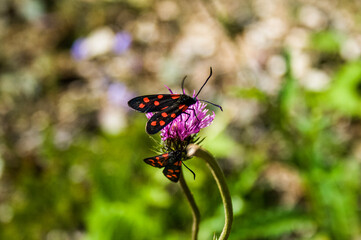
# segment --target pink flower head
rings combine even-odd
[[[206,108],[207,104],[197,101],[194,105],[190,106],[186,111],[187,114],[181,114],[169,124],[161,130],[161,140],[165,141],[170,138],[173,139],[179,139],[182,141],[193,134],[198,133],[201,129],[206,127],[211,124],[215,117],[215,112],[214,114],[213,110],[211,115],[207,114],[209,110],[204,108]],[[152,117],[154,113],[147,113],[146,115],[148,119]],[[193,97],[196,95],[194,90]],[[167,87],[172,94],[173,92]]]

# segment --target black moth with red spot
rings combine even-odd
[[[144,159],[144,162],[154,167],[160,168],[164,167],[163,174],[170,180],[174,182],[178,182],[180,176],[181,170],[182,161],[181,160],[181,154],[183,154],[179,151],[172,151],[174,152],[170,152],[160,155]]]
[[[151,117],[147,123],[146,128],[146,132],[149,134],[154,134],[158,132],[170,123],[176,118],[183,113],[188,115],[190,114],[185,112],[189,107],[197,102],[197,97],[200,92],[212,75],[212,68],[210,68],[210,74],[207,79],[194,98],[191,97],[185,94],[164,94],[149,95],[139,96],[132,99],[128,102],[129,107],[144,113],[155,112],[155,114]],[[204,100],[199,100],[209,103],[218,107],[223,111],[221,106],[214,104]],[[183,93],[184,93],[183,85],[185,79],[184,77],[182,84]]]

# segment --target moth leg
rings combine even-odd
[[[188,115],[187,120],[185,121],[186,123],[189,119],[191,115],[189,113],[185,112],[183,112],[184,114]]]
[[[198,120],[199,123],[200,121],[197,116],[195,109],[191,108],[187,109],[193,111],[194,115],[195,115],[197,120]]]
[[[182,112],[187,115],[188,115],[187,120],[184,122],[187,122],[190,117],[190,114],[186,112]],[[187,124],[184,124],[186,130],[188,131]],[[182,119],[182,114],[181,117]],[[183,122],[183,119],[182,120]]]

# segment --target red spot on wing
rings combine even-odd
[[[159,160],[161,158],[157,157],[156,156],[156,160]]]
[[[139,108],[144,108],[145,106],[145,104],[141,103],[140,105],[139,103]]]
[[[164,118],[168,116],[169,115],[165,112],[164,112],[161,114]]]
[[[167,153],[166,153],[162,155],[165,159],[166,158],[170,155]]]
[[[188,106],[186,105],[180,105],[179,108],[180,110],[181,108],[184,113],[188,108]]]
[[[173,99],[177,99],[181,96],[179,95],[172,95],[171,99],[172,98]]]
[[[158,95],[158,97],[157,95],[158,99],[162,99],[163,97],[163,95]]]
[[[169,107],[167,106],[164,107],[160,110],[163,110]]]
[[[173,112],[171,115],[172,118],[175,118],[176,116],[175,112],[174,114]]]
[[[143,101],[147,103],[150,101],[148,97],[145,97],[144,99],[143,97]]]
[[[165,121],[162,120],[159,122],[161,126],[165,125]]]
[[[160,104],[158,101],[154,101],[154,105],[157,106]]]
[[[158,124],[156,123],[158,122],[155,121],[151,122],[152,127],[153,126],[156,126]]]

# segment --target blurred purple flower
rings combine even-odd
[[[115,36],[114,40],[114,44],[113,49],[116,54],[121,54],[125,52],[131,45],[132,41],[132,36],[128,33],[124,31],[122,32],[118,32]]]
[[[108,101],[113,104],[117,106],[121,106],[126,108],[127,109],[128,109],[128,105],[127,104],[128,100],[132,98],[133,96],[133,94],[129,92],[129,90],[124,84],[117,82],[119,83],[111,83],[108,88]]]
[[[78,38],[73,44],[71,48],[71,53],[72,57],[76,60],[81,60],[85,58],[86,58],[87,54],[86,44],[85,43],[85,39],[83,38]]]
[[[207,115],[209,109],[204,109],[206,108],[207,104],[198,101],[185,111],[190,115],[182,114],[161,130],[161,137],[163,141],[165,141],[170,138],[175,139],[179,139],[182,141],[190,135],[198,133],[201,129],[206,127],[210,125],[215,118],[215,114],[213,111],[211,115]],[[152,113],[147,113],[146,115],[148,119],[154,114]],[[194,90],[193,97],[196,95]],[[167,87],[171,93],[173,92]]]

